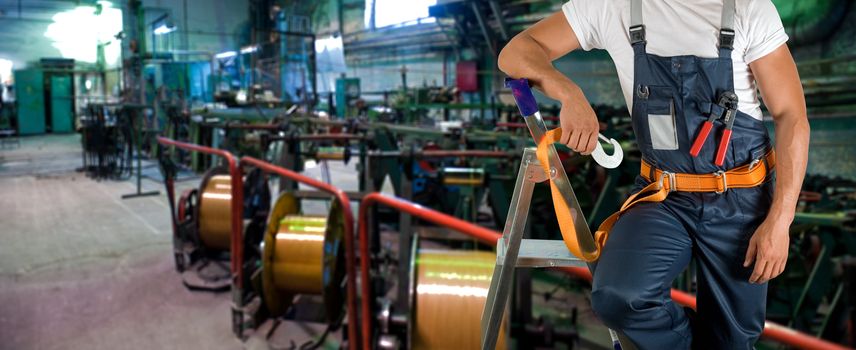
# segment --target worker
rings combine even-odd
[[[604,222],[599,231],[609,233],[593,270],[592,308],[600,319],[642,349],[752,349],[764,327],[767,282],[784,271],[788,252],[788,236],[807,162],[809,131],[802,88],[778,12],[770,0],[569,0],[560,10],[515,36],[500,53],[498,67],[512,78],[528,78],[533,86],[560,103],[561,143],[584,155],[594,151],[600,124],[581,88],[553,66],[551,62],[575,50],[605,49],[614,62],[644,164],[632,195],[621,210]],[[692,257],[697,265],[697,311],[681,308],[669,296],[671,282],[687,267]],[[774,121],[776,142],[773,147],[762,118],[757,89]]]

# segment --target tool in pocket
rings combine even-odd
[[[738,96],[732,91],[724,91],[719,97],[716,105],[724,109],[721,114],[716,112],[715,108],[712,108],[708,120],[704,122],[690,150],[690,154],[694,157],[698,156],[713,127],[713,122],[721,117],[725,128],[720,139],[715,158],[715,164],[721,167],[724,163],[725,155],[729,145],[734,122],[736,118],[737,112]]]

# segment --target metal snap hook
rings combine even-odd
[[[612,145],[614,150],[612,155],[607,155],[604,150],[599,140],[594,150],[591,155],[596,162],[601,166],[608,169],[612,169],[618,167],[621,163],[623,159],[623,151],[618,141],[614,139],[607,138],[601,134],[597,134],[599,139]]]

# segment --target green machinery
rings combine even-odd
[[[852,315],[848,315],[853,309],[851,298],[854,292],[846,276],[853,269],[852,260],[856,253],[856,218],[853,214],[853,209],[856,205],[856,182],[840,179],[833,179],[823,176],[807,176],[801,196],[801,210],[796,214],[791,230],[791,246],[787,267],[783,275],[771,281],[768,296],[768,314],[770,319],[777,320],[790,327],[836,342],[845,342],[848,324],[852,325]]]
[[[336,81],[336,88],[335,93],[336,101],[336,114],[338,118],[354,117],[352,116],[353,110],[352,105],[354,101],[360,98],[360,79],[356,78],[338,78]]]
[[[38,67],[15,71],[17,107],[17,118],[18,134],[23,135],[31,135],[42,134],[48,131],[55,133],[66,133],[74,131],[74,90],[71,70],[58,69],[51,67]]]
[[[41,69],[27,69],[14,71],[17,103],[17,118],[18,134],[25,135],[43,134],[46,130],[46,118],[44,98],[44,76]]]
[[[56,133],[69,133],[74,131],[74,127],[73,123],[74,117],[74,95],[72,83],[73,81],[72,76],[67,74],[60,75],[51,75],[49,79],[50,83],[50,110],[51,132]]]

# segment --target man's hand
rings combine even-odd
[[[539,90],[549,97],[561,102],[560,123],[562,129],[561,142],[575,151],[587,155],[593,151],[598,141],[599,123],[593,110],[579,87],[552,65],[552,61],[580,47],[578,39],[561,11],[557,11],[514,37],[501,51],[498,58],[498,68],[513,78],[526,78]]]
[[[562,129],[562,133],[560,142],[567,145],[571,149],[584,155],[590,154],[595,148],[598,137],[600,124],[594,111],[591,107],[588,101],[581,92],[571,94],[572,97],[562,101],[562,107],[560,113],[560,124]]]
[[[753,272],[749,279],[749,282],[759,284],[764,283],[778,276],[784,271],[788,256],[789,242],[789,232],[790,220],[785,220],[769,215],[765,221],[758,227],[750,240],[744,263],[744,267],[748,267],[754,262],[755,263]]]

